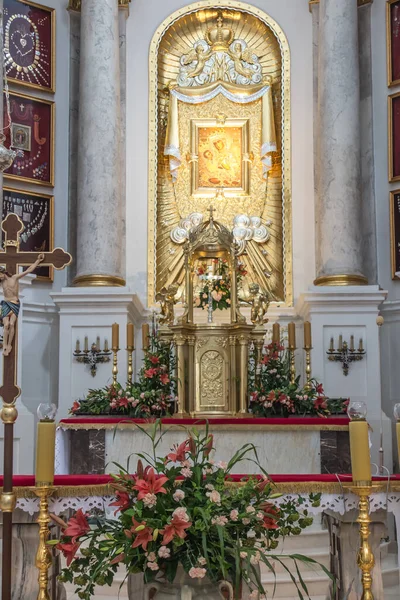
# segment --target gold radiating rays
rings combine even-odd
[[[149,198],[149,215],[148,304],[153,305],[156,291],[175,280],[183,282],[183,262],[182,247],[171,243],[170,230],[177,225],[180,219],[195,211],[205,214],[211,200],[204,198],[191,198],[190,193],[190,170],[184,158],[189,144],[190,118],[212,117],[221,110],[228,116],[243,118],[245,112],[250,121],[250,144],[255,156],[259,156],[261,136],[261,100],[238,106],[220,95],[213,100],[201,105],[179,103],[180,143],[183,162],[178,174],[178,183],[173,186],[169,172],[168,161],[163,154],[167,120],[169,95],[165,88],[178,76],[180,57],[189,51],[197,40],[204,39],[208,29],[215,25],[219,9],[223,12],[224,26],[232,29],[235,38],[244,39],[248,45],[259,57],[264,76],[269,75],[272,81],[278,148],[266,186],[261,176],[261,163],[256,158],[252,167],[250,196],[218,199],[216,218],[230,228],[234,215],[242,213],[262,217],[264,222],[271,221],[269,228],[271,236],[266,244],[248,243],[246,256],[242,258],[249,272],[248,280],[258,281],[270,291],[273,300],[290,305],[292,300],[291,216],[290,193],[290,129],[289,48],[283,32],[264,12],[244,3],[230,1],[227,9],[222,1],[203,0],[177,11],[160,26],[153,38],[150,51]]]

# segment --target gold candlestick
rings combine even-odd
[[[112,348],[113,354],[113,365],[112,372],[113,382],[113,386],[117,385],[118,365],[117,354],[119,350],[119,348],[113,348],[115,347]]]
[[[312,374],[311,365],[311,347],[304,347],[306,359],[306,366],[305,370],[306,378],[306,383],[304,387],[305,391],[309,391],[312,389],[311,378],[311,372]]]
[[[126,348],[128,355],[128,374],[127,378],[130,385],[132,384],[133,376],[133,363],[132,354],[134,350],[134,324],[129,322],[127,325],[127,348]]]
[[[295,348],[290,350],[289,349],[290,361],[290,380],[291,384],[294,384],[296,379],[295,359]]]
[[[39,545],[36,555],[35,564],[39,572],[38,578],[39,586],[39,592],[36,600],[51,600],[48,591],[48,581],[49,583],[48,571],[52,564],[52,557],[50,549],[47,543],[49,536],[49,526],[50,520],[48,504],[48,499],[55,489],[52,487],[39,487],[34,490],[40,500],[39,507],[39,515],[37,521],[39,528]]]
[[[360,527],[360,546],[357,557],[357,563],[362,573],[361,578],[363,591],[361,600],[375,600],[372,591],[372,571],[375,564],[375,560],[369,540],[370,530],[370,525],[371,521],[369,511],[369,497],[372,491],[372,484],[368,485],[352,486],[350,488],[352,492],[359,496],[359,512],[357,520]]]

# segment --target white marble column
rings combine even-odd
[[[368,283],[363,273],[361,215],[360,138],[360,87],[357,0],[321,0],[319,14],[318,87],[318,132],[316,160],[317,184],[316,219],[316,243],[317,285],[358,285]]]
[[[124,285],[124,271],[122,263],[122,254],[124,245],[122,203],[121,199],[120,90],[119,33],[118,0],[82,0],[81,5],[79,109],[77,206],[77,271],[74,283],[81,286],[99,285],[114,286]]]

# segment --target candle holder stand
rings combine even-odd
[[[306,360],[306,369],[305,367],[306,382],[304,388],[307,391],[311,391],[312,387],[311,380],[311,375],[312,371],[311,366],[311,353],[312,347],[307,347],[305,346],[304,348]]]
[[[112,348],[113,356],[113,365],[112,372],[113,382],[113,386],[117,386],[118,366],[118,361],[117,354],[119,350],[119,348],[118,347],[114,347]]]
[[[128,384],[132,385],[133,377],[133,360],[132,355],[134,350],[134,346],[127,346],[126,351],[127,349],[128,357],[128,363],[127,378]]]
[[[91,346],[90,350],[81,351],[77,349],[73,352],[73,356],[76,358],[77,362],[89,365],[91,374],[94,378],[97,372],[97,364],[110,362],[111,352],[107,349],[101,350],[94,342]]]
[[[52,554],[50,548],[47,543],[50,533],[48,526],[51,520],[49,515],[48,498],[54,493],[55,488],[51,486],[35,487],[34,493],[40,498],[39,507],[39,515],[37,521],[39,528],[39,544],[36,556],[35,563],[38,570],[39,593],[36,600],[50,600],[50,596],[48,590],[49,577],[48,572],[52,564]]]
[[[371,482],[359,482],[358,483],[343,486],[359,497],[358,516],[356,521],[359,525],[360,531],[360,545],[357,556],[357,562],[358,566],[361,571],[362,592],[361,600],[374,600],[372,589],[372,572],[375,564],[375,560],[369,540],[371,519],[369,509],[370,497],[375,485]]]
[[[294,384],[296,379],[295,357],[295,352],[296,348],[294,347],[289,347],[288,350],[289,350],[290,368],[290,380],[291,384]]]
[[[327,353],[329,361],[342,363],[342,368],[344,376],[348,376],[350,364],[353,362],[361,361],[364,357],[366,353],[363,347],[362,339],[360,339],[359,346],[357,350],[354,347],[354,340],[352,335],[351,337],[352,339],[349,347],[346,341],[339,343],[339,348],[335,350],[334,345],[333,338],[331,338],[330,347]]]

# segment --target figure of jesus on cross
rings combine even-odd
[[[19,290],[19,280],[36,269],[38,265],[53,266],[57,269],[61,269],[70,264],[72,257],[60,247],[45,253],[19,251],[20,235],[24,228],[23,223],[16,214],[10,213],[1,224],[4,235],[4,250],[0,250],[0,283],[3,289],[4,299],[1,303],[1,316],[4,326],[3,353],[3,380],[0,389],[0,395],[3,400],[3,408],[0,412],[1,419],[4,423],[4,469],[3,486],[0,496],[0,505],[2,512],[3,523],[2,566],[2,600],[11,600],[12,562],[12,514],[16,504],[16,497],[13,491],[13,427],[18,415],[15,403],[21,391],[17,384],[17,333],[18,317],[20,309]],[[24,272],[19,273],[19,267],[28,267]]]
[[[12,275],[7,271],[5,267],[0,266],[0,282],[3,290],[4,300],[1,301],[1,308],[0,325],[4,325],[3,340],[3,356],[7,356],[11,353],[15,330],[15,326],[19,313],[20,308],[19,291],[19,280],[28,274],[33,272],[46,257],[41,252],[35,262],[31,265],[23,272]]]

